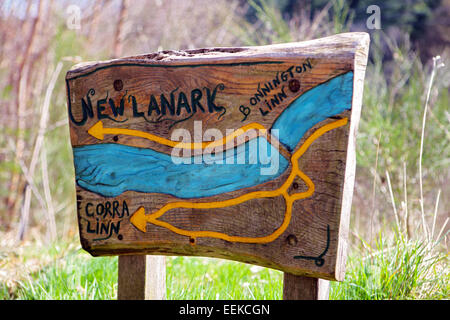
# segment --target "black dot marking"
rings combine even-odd
[[[118,79],[114,81],[113,85],[115,90],[117,91],[121,91],[123,88],[123,81],[119,79]]]

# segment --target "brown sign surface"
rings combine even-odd
[[[218,48],[181,51],[166,51],[141,56],[77,65],[67,73],[68,111],[76,177],[78,219],[82,247],[93,255],[152,254],[212,256],[236,260],[273,268],[295,274],[342,280],[345,266],[347,233],[354,178],[354,142],[360,111],[363,82],[368,46],[368,35],[363,33],[349,33],[306,42],[245,48]]]

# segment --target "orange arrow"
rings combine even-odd
[[[327,132],[336,128],[346,125],[348,121],[347,117],[327,124],[318,129],[309,137],[305,141],[295,153],[291,157],[292,171],[284,183],[278,189],[267,191],[254,191],[229,200],[206,202],[197,202],[181,201],[168,203],[158,210],[146,216],[144,207],[140,207],[130,218],[131,223],[142,232],[146,232],[146,224],[151,223],[168,229],[176,233],[194,238],[201,237],[208,237],[217,238],[232,242],[257,243],[267,243],[273,241],[281,235],[286,229],[290,222],[292,214],[292,206],[294,201],[307,198],[312,196],[315,190],[315,186],[311,179],[301,171],[298,164],[298,160],[315,140]],[[178,228],[164,221],[158,220],[163,214],[172,209],[179,208],[213,209],[227,207],[242,203],[252,199],[261,198],[269,198],[283,196],[286,204],[286,209],[284,219],[282,223],[272,234],[261,237],[251,237],[231,236],[223,233],[211,231],[191,231]],[[305,192],[290,194],[288,192],[289,187],[293,183],[296,176],[300,177],[306,184],[309,188]]]
[[[99,140],[103,140],[105,134],[118,135],[126,135],[144,138],[167,146],[185,149],[198,149],[213,148],[221,145],[225,145],[228,141],[232,140],[250,130],[256,129],[256,136],[267,136],[267,129],[262,125],[258,123],[250,123],[234,131],[222,139],[210,142],[204,142],[184,143],[163,138],[162,137],[138,130],[119,128],[105,128],[102,121],[100,120],[89,129],[87,133]]]
[[[178,228],[166,222],[157,219],[158,215],[157,212],[146,216],[144,207],[140,207],[132,216],[130,219],[131,223],[142,232],[146,232],[146,222],[151,223],[168,229],[178,234],[186,236],[195,239],[198,237],[210,237],[232,242],[255,243],[266,243],[274,241],[277,238],[285,231],[289,224],[291,219],[292,206],[292,202],[287,194],[282,194],[285,196],[286,204],[287,205],[284,220],[280,226],[272,234],[261,237],[251,237],[231,236],[224,233],[211,231],[192,231]],[[194,205],[197,203],[192,203],[190,204]]]
[[[130,221],[133,225],[141,231],[145,233],[146,231],[146,226],[147,220],[144,207],[141,207],[131,216]]]

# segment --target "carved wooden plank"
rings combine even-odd
[[[70,132],[74,156],[80,237],[83,248],[93,255],[190,255],[220,257],[277,269],[293,274],[339,280],[344,278],[349,216],[354,178],[355,138],[359,117],[369,38],[366,33],[347,33],[312,41],[256,47],[203,49],[180,51],[165,51],[147,55],[76,65],[66,75]]]

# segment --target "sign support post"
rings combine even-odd
[[[303,276],[299,276],[287,273],[284,273],[283,288],[283,300],[328,300],[329,296],[329,292],[330,282],[323,279],[307,277]]]
[[[166,277],[165,256],[135,255],[122,255],[118,257],[119,261],[118,266],[118,300],[166,300]]]

